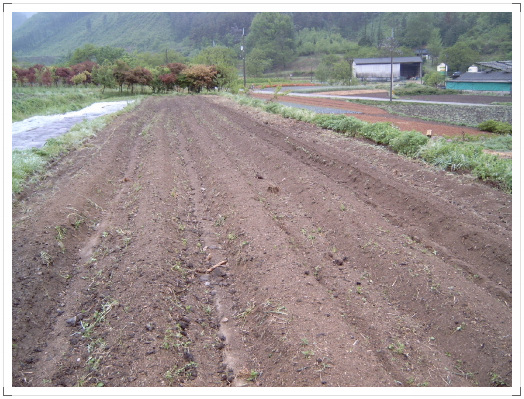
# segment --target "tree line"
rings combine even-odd
[[[100,65],[92,61],[87,61],[66,67],[46,66],[39,64],[26,68],[13,66],[12,71],[13,84],[21,86],[73,86],[94,84],[101,87],[103,93],[106,88],[118,88],[122,93],[124,86],[133,93],[136,86],[143,88],[149,87],[153,93],[161,93],[171,91],[181,91],[186,89],[190,92],[199,93],[204,89],[209,90],[221,90],[231,88],[234,82],[228,68],[222,68],[214,65],[171,63],[150,69],[141,66],[131,67],[123,60],[117,60],[114,64],[107,62]]]

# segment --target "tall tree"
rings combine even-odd
[[[213,47],[207,47],[202,50],[193,60],[194,64],[199,64],[229,66],[235,66],[237,62],[237,55],[234,50],[223,46],[217,46]]]
[[[246,65],[247,73],[252,76],[257,77],[261,76],[267,70],[272,66],[273,60],[267,57],[266,53],[262,49],[255,48],[247,55],[246,60]]]
[[[441,39],[440,31],[438,28],[434,28],[431,32],[428,43],[427,44],[427,48],[431,56],[432,64],[434,64],[434,61],[438,59],[443,48],[442,37]]]
[[[432,25],[433,27],[433,13],[422,12],[420,13],[416,13],[410,14],[406,22],[406,26],[401,39],[401,44],[412,48],[424,45],[429,41]]]
[[[113,66],[106,61],[103,65],[99,65],[93,69],[92,75],[91,77],[93,82],[98,85],[102,86],[102,92],[104,94],[105,88],[109,88],[116,87],[116,80],[113,74]]]
[[[254,17],[250,27],[250,31],[246,39],[247,43],[247,49],[249,52],[255,49],[258,49],[264,52],[267,58],[273,60],[273,67],[282,68],[286,66],[295,56],[295,50],[296,46],[295,39],[294,27],[292,19],[289,15],[275,12],[269,12],[267,13],[259,13]]]
[[[97,59],[97,55],[99,48],[92,44],[86,44],[81,47],[76,49],[73,53],[69,61],[69,64],[72,65],[84,62],[85,61],[94,61]]]
[[[444,50],[442,60],[448,65],[450,70],[455,71],[460,71],[464,72],[475,62],[479,60],[480,54],[465,43],[463,42],[458,42],[454,45]]]

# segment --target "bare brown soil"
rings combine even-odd
[[[487,133],[475,128],[451,125],[437,122],[425,121],[415,118],[405,117],[392,114],[376,106],[353,103],[348,102],[343,99],[334,99],[318,97],[309,97],[286,95],[282,100],[300,104],[311,105],[322,107],[328,107],[345,110],[359,112],[358,114],[354,113],[347,114],[370,123],[381,122],[390,122],[397,126],[400,130],[408,131],[413,130],[426,134],[428,130],[431,130],[433,136],[462,136],[463,134],[472,135],[486,135]],[[273,95],[256,93],[251,96],[263,99],[271,99]],[[456,101],[464,96],[448,96],[448,101]],[[467,97],[475,97],[481,104],[483,96],[472,96]],[[380,93],[373,93],[369,96],[376,97],[380,97]],[[424,100],[419,95],[417,99]],[[442,97],[440,96],[425,96],[428,97]],[[433,99],[433,101],[439,101],[439,99]],[[492,99],[495,96],[488,96]]]
[[[467,177],[439,171],[358,139],[348,139],[307,124],[238,105],[225,98],[211,96],[149,97],[131,113],[120,115],[85,146],[53,164],[46,176],[13,200],[13,386],[295,386],[510,386],[512,382],[512,297],[511,196]]]

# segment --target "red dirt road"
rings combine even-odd
[[[318,97],[309,97],[286,95],[282,100],[300,104],[334,108],[344,110],[360,112],[360,114],[347,114],[370,123],[381,122],[390,122],[397,126],[400,130],[408,131],[413,130],[426,134],[428,130],[432,130],[432,135],[437,136],[462,136],[463,133],[471,135],[487,134],[478,129],[464,126],[456,126],[437,122],[425,121],[415,118],[405,117],[391,114],[384,110],[374,106],[354,103],[350,103],[342,99],[334,99]],[[267,94],[254,93],[250,96],[263,99],[269,99],[273,97]]]
[[[439,171],[357,139],[348,139],[307,124],[238,105],[225,98],[213,96],[149,97],[132,112],[119,116],[85,145],[54,164],[43,180],[27,188],[13,204],[13,386],[312,386],[319,387],[474,386],[512,385],[511,196],[466,177]]]

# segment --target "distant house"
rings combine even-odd
[[[424,49],[417,49],[413,52],[415,52],[415,55],[422,57],[425,60],[430,60],[431,58],[431,56],[428,50],[423,48]]]
[[[385,57],[383,58],[358,58],[353,60],[353,68],[355,76],[362,80],[389,81],[391,74],[391,57]],[[422,75],[422,64],[423,62],[421,57],[393,57],[393,80],[420,79]]]
[[[472,67],[458,78],[446,82],[446,88],[450,89],[476,91],[488,91],[511,92],[512,88],[512,65],[511,61],[493,61],[491,62],[481,62],[475,63],[476,68]]]

